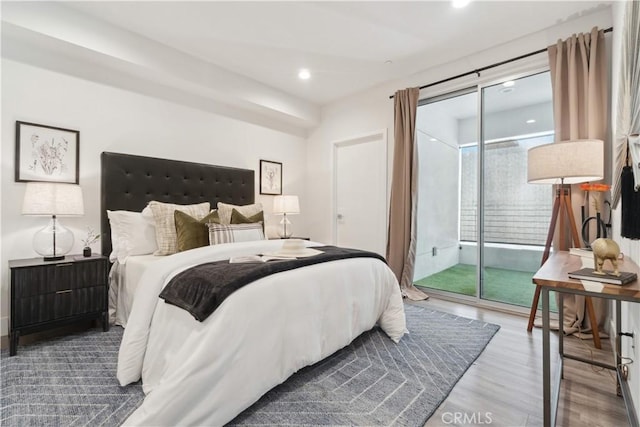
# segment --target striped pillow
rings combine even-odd
[[[177,236],[174,217],[174,212],[178,210],[185,213],[190,216],[199,220],[209,214],[210,206],[210,202],[190,205],[181,205],[158,202],[159,201],[151,201],[148,205],[153,215],[155,225],[156,237],[158,248],[153,255],[169,255],[177,252]]]
[[[208,223],[209,231],[209,241],[210,245],[222,244],[223,243],[245,242],[249,241],[266,240],[262,229],[262,224],[258,223],[246,224],[224,224]]]

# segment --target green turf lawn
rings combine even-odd
[[[531,307],[535,286],[532,282],[533,272],[526,272],[486,267],[484,277],[484,299],[502,302],[527,307]],[[475,296],[476,290],[476,265],[458,264],[440,272],[416,281],[416,285],[434,289],[443,290],[466,295]],[[550,301],[550,307],[552,311],[557,311],[555,298],[552,294]],[[541,297],[539,306],[541,309]]]

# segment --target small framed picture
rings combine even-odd
[[[48,182],[79,183],[79,131],[25,122],[16,121],[15,182],[43,181]]]
[[[264,160],[260,160],[260,194],[269,195],[282,195],[282,163],[273,161]]]

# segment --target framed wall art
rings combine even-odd
[[[25,122],[16,121],[15,182],[41,181],[48,182],[79,183],[79,131]]]
[[[260,194],[267,195],[282,195],[282,163],[273,161],[264,160],[260,160]]]

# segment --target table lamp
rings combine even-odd
[[[280,238],[290,238],[292,234],[291,223],[286,216],[300,213],[298,196],[294,195],[280,195],[274,197],[273,212],[275,214],[283,215],[283,218],[280,223],[282,226],[279,232]]]
[[[62,183],[38,182],[27,182],[22,209],[22,215],[41,216],[52,216],[49,224],[35,234],[33,240],[34,251],[43,256],[45,261],[62,260],[72,247],[74,242],[74,234],[57,220],[57,216],[79,216],[84,214],[82,189],[79,185]]]

